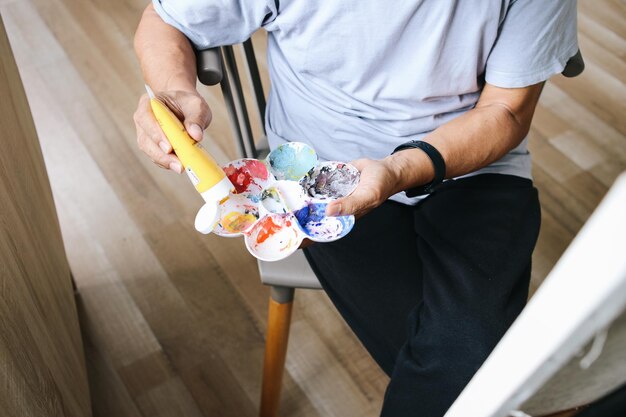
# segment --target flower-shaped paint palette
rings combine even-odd
[[[243,236],[248,251],[260,260],[273,261],[283,259],[295,252],[305,238],[321,243],[334,241],[348,234],[355,222],[354,216],[329,217],[324,213],[329,202],[348,195],[354,191],[359,181],[359,172],[353,165],[340,162],[319,162],[314,150],[304,143],[292,142],[282,145],[272,151],[264,161],[253,159],[234,160],[222,168],[235,188],[228,199],[220,204],[219,219],[212,232],[220,236],[229,237]]]

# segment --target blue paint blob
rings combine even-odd
[[[317,156],[314,150],[310,147],[301,143],[293,142],[284,144],[275,149],[268,155],[268,159],[271,170],[277,179],[292,180],[299,180],[317,164]]]
[[[302,231],[312,240],[319,242],[327,242],[336,240],[346,235],[352,229],[355,221],[354,216],[329,217],[325,215],[327,203],[311,203],[301,209],[296,211],[294,214]]]
[[[296,217],[298,220],[299,224],[303,227],[307,226],[310,223],[320,222],[325,215],[325,211],[327,205],[323,203],[312,203],[295,212]]]

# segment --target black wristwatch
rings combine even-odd
[[[409,149],[418,148],[425,152],[432,162],[434,169],[434,179],[430,183],[420,186],[405,190],[406,197],[414,197],[431,193],[443,182],[446,172],[446,167],[444,159],[436,148],[429,143],[419,140],[412,140],[414,141],[407,142],[395,148],[392,154],[404,150]]]

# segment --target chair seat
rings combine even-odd
[[[302,250],[299,250],[284,260],[273,262],[258,261],[261,280],[265,285],[290,287],[297,288],[320,289],[322,288],[317,278],[307,262]]]

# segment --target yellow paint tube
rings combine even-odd
[[[150,87],[146,85],[153,113],[189,178],[206,203],[197,214],[195,225],[197,230],[206,234],[212,231],[219,217],[219,203],[226,199],[234,188],[225,173],[212,157],[200,144],[190,137],[182,123],[170,109],[155,96]]]

